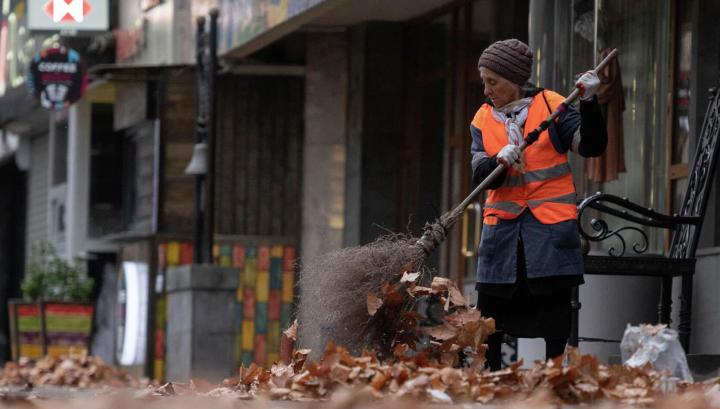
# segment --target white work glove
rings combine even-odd
[[[524,170],[524,160],[522,152],[519,146],[511,144],[508,144],[501,149],[497,155],[497,161],[507,167],[512,167],[522,173]]]
[[[581,76],[576,83],[576,87],[580,90],[580,99],[583,101],[587,101],[591,100],[596,93],[600,85],[600,80],[598,76],[592,71],[588,71]]]

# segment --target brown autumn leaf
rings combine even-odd
[[[297,341],[298,321],[295,319],[292,325],[286,329],[283,333],[286,337],[294,341]]]
[[[388,380],[388,376],[382,372],[378,371],[373,378],[371,384],[372,388],[378,391],[382,389],[384,387]]]
[[[402,357],[406,352],[410,350],[410,348],[408,344],[404,343],[397,343],[393,349],[393,354],[397,357]]]
[[[443,341],[450,340],[458,336],[458,332],[457,328],[447,322],[433,327],[429,327],[425,332],[432,337],[437,340]]]
[[[469,303],[462,293],[453,281],[447,278],[443,277],[434,277],[431,285],[431,289],[436,292],[448,292],[448,306],[452,305],[460,307],[465,307],[469,305]],[[446,312],[448,309],[446,306]]]
[[[413,273],[405,272],[402,276],[400,280],[400,283],[404,283],[409,282],[407,283],[412,283],[416,282],[418,278],[419,278],[421,273],[417,272]]]
[[[367,309],[368,313],[370,316],[374,316],[379,308],[383,305],[383,300],[378,297],[378,296],[371,292],[367,294]]]
[[[248,386],[255,382],[261,373],[263,369],[254,363],[252,363],[249,367],[245,368],[243,365],[240,369],[240,381],[243,385]]]
[[[419,296],[435,294],[436,292],[432,289],[428,287],[418,286],[413,286],[415,287],[408,288],[407,291],[408,294],[413,297],[419,297]]]

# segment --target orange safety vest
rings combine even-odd
[[[513,168],[508,169],[503,184],[499,188],[489,191],[485,204],[483,215],[485,224],[497,224],[497,218],[508,220],[517,218],[527,207],[541,223],[552,224],[577,219],[576,194],[567,153],[560,153],[553,147],[547,130],[540,134],[539,139],[524,151],[525,163],[525,173],[521,174]],[[472,124],[481,131],[484,149],[488,156],[494,156],[509,143],[504,124],[496,120],[492,114],[492,107],[484,103],[475,115]],[[524,127],[525,138],[533,130],[565,100],[563,96],[548,90],[543,90],[532,99]]]

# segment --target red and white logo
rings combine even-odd
[[[49,0],[44,6],[43,8],[46,14],[52,18],[54,23],[63,22],[76,22],[80,23],[84,21],[85,16],[89,14],[92,9],[92,7],[87,0]]]

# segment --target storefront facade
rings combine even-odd
[[[688,170],[694,149],[693,139],[702,123],[707,90],[717,82],[718,53],[700,42],[715,35],[713,24],[700,11],[712,6],[703,1],[624,2],[559,0],[519,2],[466,1],[437,4],[420,12],[398,16],[389,8],[368,8],[358,15],[349,1],[305,22],[298,32],[306,32],[306,135],[302,255],[304,259],[341,246],[365,243],[388,231],[418,233],[422,225],[458,202],[469,192],[469,137],[466,124],[482,101],[482,90],[476,71],[476,58],[492,41],[513,36],[528,41],[536,55],[532,83],[568,94],[577,75],[593,67],[611,47],[622,52],[613,72],[613,103],[608,105],[608,125],[611,129],[609,152],[602,160],[571,159],[580,198],[599,190],[612,193],[669,213],[677,209],[686,189]],[[627,323],[654,322],[660,282],[649,279],[628,280],[589,276],[582,290],[581,336],[619,340]],[[712,192],[699,253],[692,352],[715,352],[708,342],[715,322],[711,290],[715,281],[717,236],[715,198]],[[310,91],[320,89],[311,76],[315,46],[325,52],[321,61],[329,61],[328,55],[348,56],[347,75],[337,74],[344,66],[325,67],[323,74],[332,77],[337,96],[333,107],[345,103],[345,133],[320,150],[310,142],[315,137],[311,125],[317,102]],[[439,272],[465,282],[469,294],[474,280],[474,225],[477,219],[469,211],[466,230],[460,225],[433,261]],[[318,226],[316,220],[336,220],[310,206],[332,196],[330,191],[317,187],[311,168],[333,165],[345,170],[344,201],[338,200],[342,224]],[[618,353],[617,343],[585,343],[580,348],[605,358]],[[650,252],[663,253],[669,244],[668,234],[648,230]],[[344,164],[324,164],[317,152],[330,152],[331,147],[345,151]],[[529,361],[540,356],[535,342],[520,342],[520,356]],[[313,245],[319,237],[343,237],[317,248]],[[592,251],[607,251],[613,244],[608,242]],[[344,125],[334,116],[333,131]],[[674,297],[675,316],[679,305],[678,293]]]
[[[217,6],[220,14],[218,97],[215,263],[235,267],[241,275],[233,319],[236,327],[234,363],[268,363],[277,358],[280,329],[289,323],[294,302],[302,295],[302,286],[295,286],[294,264],[342,247],[366,243],[389,231],[419,234],[423,226],[462,200],[471,191],[469,122],[484,98],[475,62],[483,49],[496,40],[514,37],[528,42],[536,55],[533,83],[567,93],[576,74],[592,67],[606,48],[620,48],[617,78],[612,160],[590,163],[572,158],[579,197],[601,189],[668,212],[682,200],[695,136],[704,112],[704,90],[716,82],[720,55],[699,40],[716,37],[715,26],[698,11],[713,6],[709,0],[624,2],[613,0],[415,0],[384,2],[305,0],[244,2],[223,0],[215,2],[167,1],[142,10],[136,1],[119,3],[116,64],[91,69],[95,82],[87,97],[32,141],[31,148],[46,166],[50,162],[50,140],[65,141],[65,179],[58,179],[69,210],[62,242],[68,254],[86,253],[94,256],[93,269],[103,276],[102,313],[108,317],[94,347],[110,360],[158,378],[164,377],[167,309],[163,285],[170,267],[192,263],[192,228],[194,217],[194,180],[183,172],[192,155],[195,136],[194,18]],[[659,283],[589,278],[582,291],[581,335],[619,339],[626,323],[654,320]],[[720,231],[716,226],[715,201],[710,202],[698,263],[693,352],[716,352],[710,341],[720,312],[713,310]],[[461,281],[473,302],[479,207],[474,207],[430,261],[437,273]],[[49,234],[51,196],[47,169],[28,174],[28,238]],[[606,356],[617,353],[617,345],[582,344],[582,350]],[[519,342],[519,356],[531,363],[538,349],[534,342]],[[665,250],[667,237],[650,233],[652,252]],[[131,301],[142,310],[130,323],[122,313]],[[34,208],[43,208],[42,220],[32,217]],[[605,301],[611,293],[619,300],[610,305]]]
[[[583,197],[598,191],[611,193],[669,214],[678,212],[687,188],[688,173],[695,150],[695,142],[704,118],[709,88],[716,87],[719,76],[718,51],[708,40],[717,36],[717,28],[710,16],[718,11],[716,3],[701,0],[673,1],[556,0],[530,2],[530,44],[534,51],[537,65],[532,81],[545,86],[561,90],[570,89],[574,76],[594,65],[611,48],[619,49],[620,55],[608,78],[609,83],[603,96],[609,131],[608,155],[600,160],[573,159],[578,191]],[[659,294],[657,281],[653,279],[628,280],[592,276],[581,289],[580,336],[619,340],[626,324],[653,320]],[[691,353],[719,353],[715,344],[718,310],[715,306],[718,263],[717,188],[711,192],[700,243],[694,288]],[[666,253],[670,243],[670,235],[659,229],[644,229],[649,238],[649,253]],[[617,344],[608,343],[586,343],[580,348],[604,356],[617,354]],[[679,280],[674,284],[673,307],[673,324],[678,322]],[[608,241],[592,249],[601,255],[621,243]],[[630,243],[643,238],[631,234],[626,238]]]

